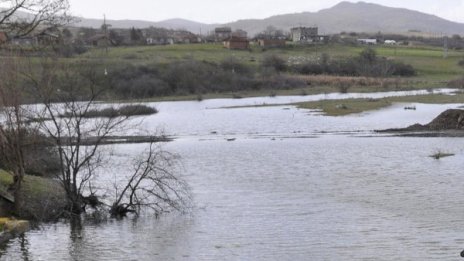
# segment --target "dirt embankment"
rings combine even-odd
[[[447,132],[450,136],[464,136],[464,110],[458,109],[448,109],[442,113],[429,123],[424,125],[419,124],[415,124],[405,128],[389,129],[383,130],[379,130],[376,132],[391,133],[409,133],[413,132],[418,133],[418,136],[424,136],[419,133],[425,133],[431,134],[427,136],[435,136],[434,134],[445,134],[445,136]]]

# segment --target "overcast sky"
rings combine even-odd
[[[274,15],[308,11],[314,12],[331,7],[342,1],[338,0],[232,0],[228,1],[218,0],[69,0],[71,4],[71,10],[74,15],[90,18],[102,18],[104,13],[110,19],[132,19],[154,21],[158,21],[173,18],[182,18],[205,23],[224,23],[249,18],[265,18]],[[464,23],[464,0],[368,0],[367,2],[380,4],[393,7],[401,7],[436,15],[450,20]]]

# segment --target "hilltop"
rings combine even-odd
[[[217,24],[207,24],[181,19],[173,19],[156,22],[133,20],[108,20],[108,23],[114,28],[128,28],[133,27],[142,28],[151,26],[158,27],[164,27],[170,29],[185,29],[195,33],[205,33],[212,30],[217,26],[229,26],[235,29],[242,29],[248,32],[250,36],[262,31],[267,27],[271,25],[279,29],[288,30],[293,27],[298,26],[318,26],[321,33],[325,34],[338,33],[343,31],[350,32],[361,32],[406,33],[409,31],[419,31],[424,33],[441,34],[464,34],[464,24],[450,21],[437,16],[407,9],[401,8],[395,8],[374,4],[362,2],[353,3],[351,2],[342,2],[332,7],[315,12],[306,12],[273,16],[265,19],[251,19],[241,20],[221,25]],[[82,18],[75,25],[95,28],[100,27],[104,20],[100,19],[88,19]]]
[[[250,20],[242,20],[227,24],[233,28],[241,28],[248,31],[252,34],[264,30],[267,26],[272,25],[278,28],[286,30],[296,26],[318,26],[321,33],[327,34],[343,32],[368,32],[405,33],[409,31],[419,31],[427,33],[464,34],[464,24],[450,21],[444,19],[436,16],[402,8],[395,8],[374,4],[362,2],[355,3],[347,2],[341,2],[333,7],[316,12],[306,12],[274,16],[266,19],[258,20],[254,19]]]
[[[184,29],[193,33],[198,34],[204,34],[214,29],[218,24],[206,24],[179,18],[174,19],[170,19],[157,22],[146,21],[140,20],[107,20],[107,24],[111,25],[112,28],[126,29],[134,27],[139,28],[158,27],[170,29]],[[97,19],[77,18],[77,22],[73,26],[79,27],[83,27],[100,28],[103,23],[103,19]]]

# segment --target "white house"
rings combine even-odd
[[[394,40],[385,40],[384,43],[386,45],[395,45],[398,43]]]
[[[377,39],[357,39],[357,42],[361,44],[374,45],[378,44],[377,43]]]

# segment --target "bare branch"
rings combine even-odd
[[[188,209],[191,198],[190,192],[186,183],[179,177],[174,174],[178,159],[177,155],[172,154],[162,150],[157,144],[151,143],[145,153],[139,158],[134,161],[134,172],[128,179],[127,183],[118,195],[113,203],[110,211],[112,215],[119,216],[123,216],[127,213],[134,213],[139,214],[141,207],[149,207],[157,214],[176,210],[180,211]]]

